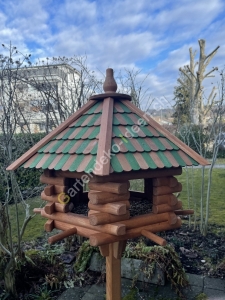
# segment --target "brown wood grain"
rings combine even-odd
[[[161,246],[165,246],[167,244],[166,240],[149,231],[145,230],[143,230],[142,229],[141,234],[144,236],[157,244]]]
[[[121,260],[114,257],[113,252],[113,244],[109,244],[109,254],[106,258],[106,300],[121,300]]]
[[[42,209],[41,214],[41,215],[46,218],[56,221],[60,221],[66,223],[76,226],[76,225],[82,227],[94,230],[101,232],[106,232],[115,235],[121,235],[125,234],[126,230],[126,229],[125,225],[121,224],[110,224],[94,226],[90,225],[88,217],[82,215],[71,213],[66,213],[55,212],[52,214],[48,214],[43,210]]]
[[[101,125],[99,135],[99,139],[97,155],[96,161],[95,168],[93,172],[94,174],[102,176],[111,174],[110,173],[110,160],[106,154],[111,152],[112,131],[113,109],[114,99],[109,97],[103,100],[103,104],[101,121]]]
[[[181,227],[181,220],[178,216],[176,224],[170,225],[167,221],[137,228],[132,229],[128,230],[126,234],[121,236],[114,236],[109,234],[99,233],[94,234],[89,237],[90,243],[93,246],[98,246],[106,244],[108,244],[123,240],[132,239],[140,236],[142,230],[146,230],[155,233],[163,231],[176,229]]]
[[[119,183],[115,182],[111,182],[103,183],[105,184],[99,183],[89,182],[88,185],[89,189],[91,190],[105,192],[113,193],[118,194],[124,194],[128,192],[129,186],[129,182],[123,182]]]

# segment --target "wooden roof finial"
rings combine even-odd
[[[116,92],[117,88],[117,84],[114,78],[114,73],[112,68],[108,68],[107,70],[106,68],[106,76],[105,81],[103,85],[103,89],[105,93]]]

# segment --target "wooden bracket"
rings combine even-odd
[[[50,237],[48,239],[48,243],[51,244],[52,244],[67,237],[68,237],[77,233],[77,229],[75,227],[70,229],[69,229],[58,234]]]

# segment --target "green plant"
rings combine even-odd
[[[136,288],[132,288],[128,294],[124,297],[123,298],[122,300],[136,300],[138,295],[138,289]]]
[[[78,273],[84,272],[90,259],[92,254],[94,250],[98,250],[94,247],[90,246],[89,241],[85,241],[80,247],[78,252],[76,261],[74,265],[74,270]]]
[[[47,287],[45,286],[43,287],[37,287],[36,292],[35,290],[35,294],[33,294],[29,295],[29,298],[35,300],[52,300],[52,291],[47,289]]]
[[[145,263],[143,271],[145,275],[149,278],[153,276],[156,266],[159,266],[160,269],[164,271],[167,277],[178,296],[182,297],[181,288],[188,286],[188,282],[187,277],[183,268],[179,257],[176,252],[172,246],[168,245],[164,247],[158,246],[148,246],[141,240],[138,244],[130,243],[128,244],[124,253],[124,257],[136,258],[144,260]]]
[[[202,293],[198,295],[195,297],[195,300],[207,300],[208,298],[206,294]]]

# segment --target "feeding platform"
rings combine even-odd
[[[107,69],[106,78],[103,88],[105,93],[92,96],[86,104],[13,163],[6,169],[14,170],[21,166],[28,168],[44,169],[39,181],[47,184],[40,196],[47,203],[43,209],[34,209],[48,220],[45,225],[45,231],[52,231],[55,227],[63,232],[49,238],[49,242],[53,243],[67,237],[75,234],[83,236],[89,239],[92,246],[99,246],[102,256],[106,257],[106,282],[107,300],[121,300],[121,257],[126,245],[126,241],[143,235],[158,244],[164,246],[167,242],[162,238],[156,235],[157,232],[179,228],[182,224],[179,215],[193,214],[193,210],[182,210],[182,203],[174,194],[182,191],[182,186],[174,176],[180,175],[184,166],[208,165],[208,162],[133,104],[129,95],[116,93],[117,85],[114,79],[112,69]],[[151,213],[130,217],[130,202],[132,198],[147,198],[152,209]],[[88,216],[81,215],[71,212],[76,202],[88,198]],[[130,191],[130,185],[129,180],[144,179],[144,192]],[[83,191],[83,184],[88,184],[89,193]]]

